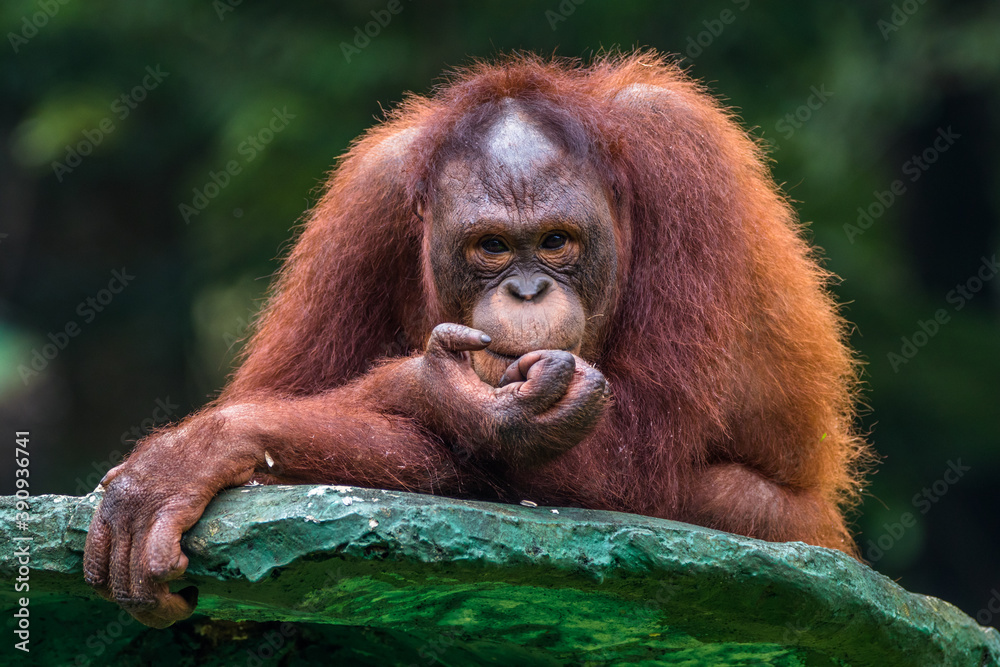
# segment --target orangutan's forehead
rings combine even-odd
[[[543,132],[541,128],[516,106],[509,104],[485,134],[482,147],[482,160],[489,174],[519,176],[527,178],[549,169],[565,157],[564,152]]]
[[[546,135],[539,125],[511,103],[484,133],[479,150],[472,153],[475,157],[457,157],[446,163],[436,184],[437,202],[450,209],[475,207],[483,214],[489,214],[485,209],[504,209],[509,213],[516,209],[521,214],[571,207],[583,203],[574,201],[601,191],[592,168],[569,156],[566,150]]]

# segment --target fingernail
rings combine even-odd
[[[490,336],[484,333],[480,335],[480,339],[482,343],[487,344],[491,343],[492,340]]]

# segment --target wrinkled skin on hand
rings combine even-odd
[[[218,430],[211,425],[195,423],[148,439],[139,453],[107,473],[100,484],[106,489],[88,531],[84,561],[85,580],[103,597],[116,602],[141,622],[152,627],[162,628],[191,615],[197,602],[197,590],[192,586],[171,594],[167,582],[179,578],[188,566],[188,560],[180,548],[181,535],[197,522],[212,497],[221,489],[246,483],[251,477],[252,467],[239,468],[240,455],[226,447],[231,456],[222,465],[214,464],[210,456],[203,463],[213,474],[200,476],[191,467],[177,466],[178,475],[167,485],[161,483],[172,467],[163,465],[161,457],[169,457],[171,450],[184,449]],[[156,455],[141,455],[150,450]]]
[[[486,349],[492,339],[484,333],[458,324],[442,324],[435,328],[421,361],[421,379],[439,432],[450,431],[460,451],[468,456],[503,461],[512,465],[528,465],[549,459],[578,444],[594,427],[602,415],[610,391],[607,381],[599,371],[572,353],[558,350],[539,350],[522,355],[506,369],[496,388],[486,383],[474,371],[470,353]]]

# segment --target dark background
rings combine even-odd
[[[864,553],[874,566],[911,590],[943,597],[985,623],[1000,626],[987,604],[1000,588],[997,481],[1000,474],[1000,282],[982,262],[997,254],[1000,205],[1000,5],[993,3],[783,3],[780,9],[754,0],[697,3],[566,1],[432,4],[401,0],[398,14],[386,13],[387,1],[336,3],[111,2],[5,1],[0,9],[0,147],[0,432],[10,448],[0,459],[0,492],[13,493],[13,431],[31,430],[31,492],[81,494],[90,491],[136,435],[157,420],[177,419],[219,391],[239,344],[302,214],[314,202],[324,175],[349,143],[407,91],[426,93],[446,68],[514,48],[586,58],[603,48],[645,46],[681,55],[692,73],[739,110],[747,128],[771,145],[775,177],[792,199],[831,269],[844,279],[835,289],[854,328],[852,343],[867,362],[864,426],[882,459],[856,523]],[[275,109],[295,117],[259,151],[242,143],[270,123]],[[203,202],[194,196],[234,159],[242,170]],[[117,294],[102,291],[122,268],[134,278]],[[389,22],[352,43],[374,16]],[[179,206],[205,204],[187,223]],[[859,206],[872,212],[866,229],[857,225]],[[928,149],[926,171],[910,161]]]

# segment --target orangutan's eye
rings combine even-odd
[[[502,254],[510,251],[509,249],[502,239],[495,237],[490,237],[483,240],[480,245],[485,252],[489,254]]]
[[[568,241],[568,236],[562,232],[552,232],[543,239],[541,243],[541,248],[548,250],[557,250],[565,246]]]

